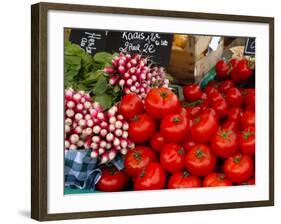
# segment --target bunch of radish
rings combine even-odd
[[[123,90],[125,94],[134,93],[138,94],[143,100],[152,87],[168,87],[170,81],[166,78],[166,74],[163,67],[153,66],[149,59],[137,54],[133,56],[129,54],[125,54],[121,53],[112,60],[112,66],[104,68],[104,72],[110,75],[109,83],[114,86],[119,85]]]
[[[111,161],[116,157],[118,153],[125,155],[129,149],[134,147],[134,143],[128,139],[128,130],[129,126],[122,115],[118,114],[118,110],[117,106],[113,106],[106,113],[97,102],[93,102],[89,94],[82,91],[76,92],[70,88],[65,90],[65,149],[92,149],[91,157],[95,158],[99,158],[101,165]]]

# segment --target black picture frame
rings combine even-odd
[[[96,6],[67,4],[47,3],[39,3],[31,6],[31,26],[32,30],[31,35],[32,42],[31,51],[31,57],[32,61],[31,68],[31,84],[32,88],[31,95],[31,126],[32,142],[31,155],[32,159],[31,168],[31,217],[39,221],[69,219],[74,219],[100,217],[148,214],[179,212],[233,208],[269,206],[274,206],[274,18],[270,17],[245,16],[188,12],[176,11],[169,11],[129,8],[123,8]],[[79,212],[73,213],[48,214],[47,205],[47,153],[47,126],[48,122],[47,117],[47,46],[47,14],[49,10],[58,10],[94,13],[126,14],[133,15],[154,16],[170,18],[189,18],[209,20],[237,21],[244,22],[262,23],[269,25],[269,92],[269,103],[270,101],[269,113],[269,199],[261,201],[238,202],[196,205],[177,206],[153,208],[144,208],[120,210]]]

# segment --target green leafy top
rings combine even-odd
[[[65,42],[64,57],[64,87],[67,88],[71,87],[77,90],[83,90],[89,92],[93,99],[98,102],[102,105],[104,109],[107,109],[120,99],[120,90],[116,92],[112,88],[108,83],[108,75],[103,72],[103,68],[110,66],[112,59],[116,55],[105,52],[99,52],[92,56],[86,53],[79,45],[67,41]]]

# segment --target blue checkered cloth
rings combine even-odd
[[[101,176],[101,171],[97,166],[98,161],[90,156],[91,154],[91,150],[66,150],[65,153],[65,165],[64,169],[65,183],[65,187],[75,188],[82,189],[90,189],[94,190],[96,185],[99,180]]]

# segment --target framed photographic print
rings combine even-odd
[[[42,221],[49,220],[180,212],[215,209],[272,206],[274,202],[274,18],[156,10],[48,3],[39,3],[32,6],[32,198],[32,218]]]

